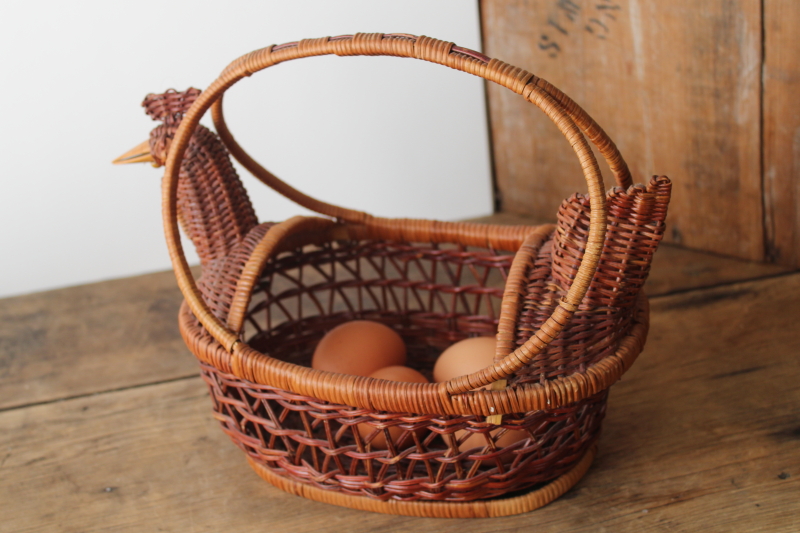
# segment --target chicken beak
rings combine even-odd
[[[117,158],[111,163],[116,164],[120,164],[137,163],[150,162],[155,168],[160,166],[152,155],[150,149],[149,141],[145,141]]]

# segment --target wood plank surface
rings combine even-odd
[[[673,245],[663,244],[655,255],[653,261],[652,272],[644,287],[648,295],[654,296],[719,285],[745,280],[771,276],[789,271],[789,268],[777,265],[737,259],[689,250]]]
[[[196,362],[186,349],[177,330],[178,309],[182,299],[173,272],[160,273],[115,280],[9,298],[0,299],[0,409],[198,374]]]
[[[797,30],[800,25],[800,3],[777,0],[765,0],[764,5],[765,30],[764,97],[764,183],[767,253],[770,259],[783,264],[800,266],[800,170],[800,40],[797,36]]]
[[[397,517],[347,510],[285,494],[261,481],[247,466],[243,456],[213,422],[204,383],[195,377],[0,412],[0,531],[291,531],[434,531],[451,532],[492,531],[595,532],[755,531],[788,532],[800,530],[800,394],[800,341],[793,326],[800,313],[800,273],[653,299],[650,339],[644,353],[623,380],[613,387],[598,458],[586,477],[574,489],[548,507],[520,516],[495,519],[450,520]],[[126,369],[112,367],[110,375]]]
[[[529,71],[555,84],[589,112],[616,142],[632,171],[634,182],[646,182],[652,174],[667,174],[674,182],[667,240],[688,247],[754,260],[764,259],[764,238],[760,157],[761,13],[759,0],[715,0],[698,4],[690,0],[663,2],[632,0],[484,0],[481,6],[485,53]],[[575,156],[564,139],[540,111],[517,95],[493,83],[487,83],[496,177],[503,211],[524,214],[554,213],[560,202],[574,192],[587,190]],[[610,172],[604,170],[607,186],[611,186]]]

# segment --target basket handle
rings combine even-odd
[[[615,144],[606,133],[585,110],[559,89],[545,80],[536,76],[469,49],[453,46],[450,53],[463,54],[485,63],[488,70],[501,70],[512,69],[520,72],[516,75],[524,80],[529,76],[525,89],[521,93],[527,100],[534,90],[533,85],[541,89],[558,102],[566,113],[597,148],[608,164],[618,185],[626,189],[632,185],[632,179],[628,166]],[[283,181],[257,162],[240,146],[231,133],[224,118],[223,107],[223,93],[217,98],[210,108],[217,133],[233,157],[255,177],[283,196],[314,212],[356,224],[376,224],[378,218],[363,212],[326,203],[305,194]],[[290,43],[272,47],[273,53],[299,43]],[[347,36],[329,38],[330,40],[341,39]],[[478,74],[483,77],[499,83],[497,80]],[[238,59],[227,68],[233,68]]]
[[[230,64],[222,73],[197,99],[184,116],[169,149],[162,186],[162,214],[169,253],[179,286],[192,312],[209,333],[236,358],[241,351],[235,349],[241,341],[236,333],[220,322],[204,302],[190,271],[179,236],[177,210],[177,189],[179,168],[191,136],[203,115],[226,90],[243,78],[275,64],[297,58],[331,54],[342,55],[386,55],[422,59],[476,75],[504,86],[520,94],[543,110],[565,136],[578,157],[588,186],[591,210],[589,232],[583,257],[573,282],[551,316],[529,340],[502,360],[478,372],[438,384],[438,390],[449,396],[469,391],[510,376],[545,348],[567,324],[586,293],[597,266],[605,236],[607,221],[603,181],[597,162],[581,130],[572,117],[582,120],[583,128],[599,142],[598,146],[622,183],[631,180],[620,154],[604,133],[593,121],[587,123],[585,112],[555,88],[523,70],[446,42],[423,36],[419,37],[403,34],[357,34],[353,36],[326,37],[264,48],[241,57]],[[302,195],[314,202],[312,209],[328,215],[359,223],[376,223],[380,225],[390,221],[323,203]]]

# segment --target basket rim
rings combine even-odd
[[[610,387],[629,369],[643,349],[649,328],[649,302],[643,290],[637,298],[632,325],[627,335],[621,339],[615,352],[586,367],[585,372],[572,374],[539,383],[519,385],[498,390],[473,390],[454,395],[447,393],[446,383],[404,383],[366,377],[340,374],[310,368],[279,360],[258,351],[243,342],[237,343],[232,354],[210,334],[197,320],[184,299],[179,314],[179,328],[186,344],[199,360],[219,370],[255,384],[270,386],[316,398],[321,401],[380,411],[428,414],[493,416],[540,410],[552,410],[584,399]]]

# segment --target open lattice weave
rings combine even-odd
[[[254,460],[298,481],[380,499],[466,500],[492,497],[547,482],[570,470],[597,439],[605,409],[607,390],[560,408],[506,415],[499,429],[479,416],[444,416],[378,411],[335,404],[272,387],[245,382],[206,364],[202,371],[211,391],[217,416],[227,434]],[[324,333],[346,320],[372,319],[396,328],[409,347],[409,365],[430,377],[435,357],[449,344],[472,335],[491,335],[497,331],[500,304],[513,255],[464,247],[365,240],[309,245],[284,252],[266,265],[245,320],[247,344],[277,359],[308,366],[313,349]],[[636,295],[646,277],[650,256],[660,239],[664,211],[653,210],[654,201],[668,198],[669,182],[656,178],[647,189],[613,190],[608,196],[613,229],[589,294],[566,330],[537,358],[509,381],[512,387],[578,373],[615,350],[637,319]],[[585,198],[578,194],[561,205],[557,229],[543,244],[527,269],[524,302],[518,315],[515,331],[518,346],[549,316],[577,267],[574,246],[585,239],[588,206]],[[214,311],[225,318],[239,272],[256,240],[247,238],[224,262],[226,269],[209,269],[199,281]],[[506,431],[524,431],[529,437],[504,448],[495,445]],[[187,341],[208,335],[187,315],[183,321]],[[624,281],[619,278],[620,264],[613,258],[625,249],[631,273]],[[484,435],[484,443],[467,451],[462,445],[474,432]],[[647,223],[633,228],[629,223],[631,211],[647,217]],[[364,438],[355,426],[366,423],[375,430]],[[387,449],[371,447],[372,439],[383,437]],[[399,436],[387,430],[394,425],[404,430]]]

